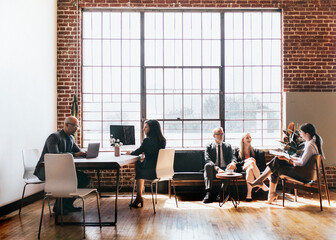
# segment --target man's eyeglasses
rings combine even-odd
[[[216,133],[213,135],[216,135],[221,136],[225,134],[223,133]]]
[[[72,125],[74,127],[79,128],[81,126],[76,124],[70,123],[66,123]]]

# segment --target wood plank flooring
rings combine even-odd
[[[130,193],[121,193],[119,199],[118,222],[116,227],[86,227],[86,239],[128,239],[178,240],[231,239],[319,239],[336,239],[336,193],[331,190],[331,207],[329,207],[327,201],[323,200],[324,212],[320,211],[317,195],[307,194],[303,196],[299,194],[298,203],[286,200],[284,209],[282,205],[282,200],[278,200],[276,204],[268,205],[261,200],[250,202],[242,201],[236,210],[230,201],[220,208],[217,203],[205,204],[201,202],[200,197],[196,200],[179,200],[179,208],[176,208],[174,198],[169,199],[167,195],[158,195],[157,214],[153,214],[151,195],[146,192],[144,207],[139,209],[129,209]],[[20,217],[17,211],[0,218],[0,239],[37,239],[42,200],[23,208]],[[82,239],[82,226],[55,226],[53,215],[50,219],[46,203],[41,235],[41,239]],[[98,221],[95,198],[93,194],[86,201],[86,221]],[[101,203],[102,218],[112,220],[113,212],[112,207],[113,201],[109,198],[102,198]],[[65,220],[81,219],[81,213],[74,213],[65,217]],[[294,199],[293,195],[287,194],[290,198]],[[80,201],[75,203],[79,205]]]

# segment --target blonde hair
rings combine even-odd
[[[245,159],[244,146],[244,138],[247,137],[245,136],[249,134],[250,136],[250,133],[244,133],[241,138],[240,144],[239,157],[239,158],[243,160]],[[255,153],[251,145],[249,147],[250,154],[253,158],[255,155]]]

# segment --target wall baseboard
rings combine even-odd
[[[0,217],[1,217],[19,209],[21,205],[21,199],[7,205],[0,207]],[[41,191],[39,192],[24,198],[23,201],[23,207],[26,206],[43,198],[43,191]]]

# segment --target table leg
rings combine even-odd
[[[100,171],[101,170],[97,169],[97,173],[98,183],[98,187],[99,197],[101,198],[102,197],[101,194],[100,177]]]
[[[116,185],[116,191],[115,206],[115,218],[114,225],[116,225],[117,221],[117,217],[118,201],[119,185],[119,176],[120,170],[121,169],[117,168],[117,172]]]
[[[224,182],[226,181],[221,181],[221,190],[220,190],[222,194],[222,198],[220,198],[219,203],[219,207],[221,207],[226,203],[230,196],[230,191],[228,194],[226,198],[224,198],[225,190],[224,191],[225,187],[225,186]],[[229,179],[229,183],[228,188],[229,189],[231,183]],[[223,202],[220,201],[223,200]]]
[[[231,180],[234,181],[235,185],[235,191],[236,189],[235,194],[235,199],[232,195],[234,194],[231,195],[231,200],[235,208],[237,208],[240,203],[238,188],[237,184],[237,180],[235,179]]]

